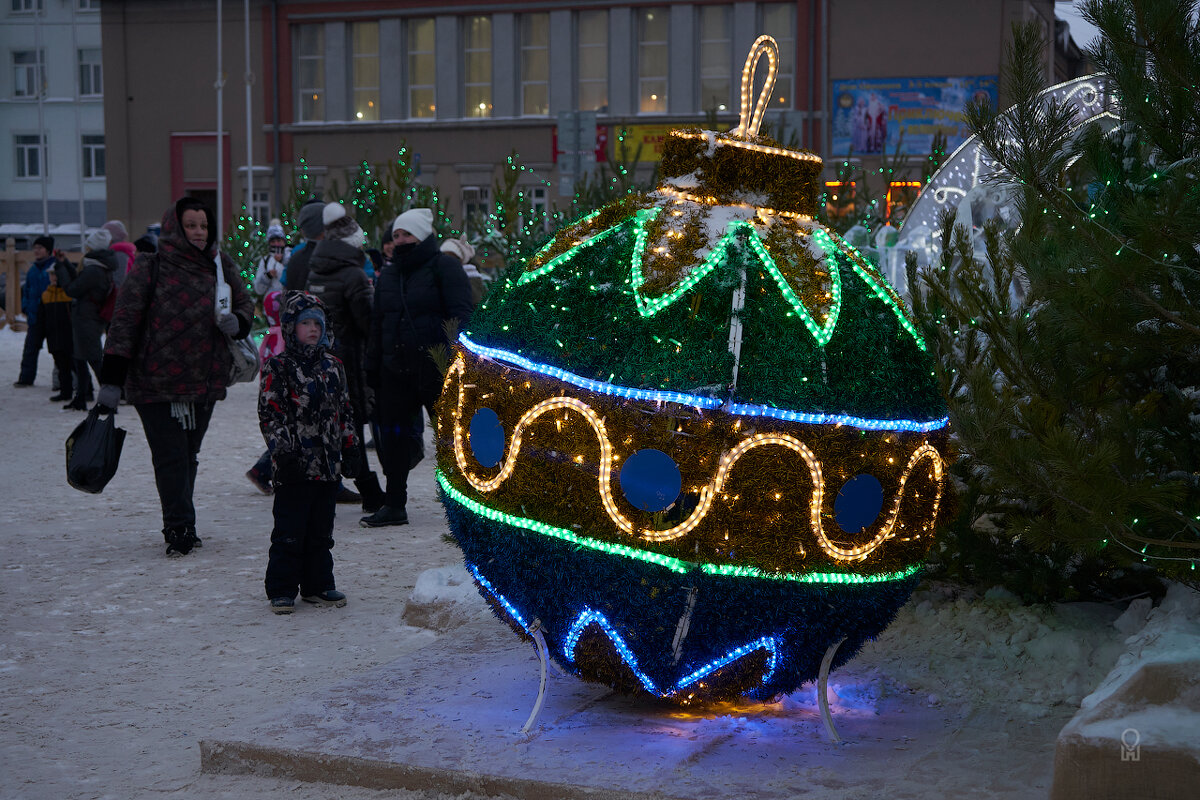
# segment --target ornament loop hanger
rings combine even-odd
[[[768,107],[776,79],[778,63],[778,46],[776,40],[768,35],[761,35],[754,43],[749,53],[742,72],[740,117],[739,126],[731,132],[738,138],[752,138],[758,135],[763,116]],[[765,53],[768,62],[766,79],[752,113],[750,105],[750,98],[753,91],[754,78],[758,62]]]

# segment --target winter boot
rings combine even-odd
[[[302,595],[302,600],[307,603],[315,605],[319,607],[342,607],[346,605],[347,599],[345,594],[335,589],[329,589],[314,594]]]
[[[356,504],[360,503],[362,499],[360,495],[356,492],[343,484],[339,484],[338,492],[336,496],[336,503],[341,504]]]
[[[295,607],[294,598],[281,596],[270,599],[270,607],[272,612],[277,615],[282,615],[293,614]]]
[[[363,527],[382,527],[409,524],[405,508],[383,505],[379,510],[372,514],[361,518],[359,523]]]
[[[198,540],[193,531],[189,532],[188,527],[176,527],[164,528],[163,533],[167,546],[165,554],[169,557],[180,557],[189,554]]]
[[[384,493],[380,485],[377,475],[373,472],[368,472],[365,477],[361,477],[355,480],[355,484],[362,498],[362,510],[368,514],[372,514],[378,511],[384,504]]]

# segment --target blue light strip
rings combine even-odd
[[[619,654],[648,692],[656,695],[663,696],[651,679],[642,672],[636,657],[626,644],[620,635],[603,614],[586,607],[572,626],[566,637],[564,645],[564,655],[573,661],[575,648],[581,635],[590,623],[597,623],[615,646]]]
[[[949,424],[949,417],[944,417],[928,422],[908,420],[887,420],[863,418],[849,415],[799,412],[759,405],[736,403],[724,404],[720,399],[667,391],[637,389],[589,379],[559,368],[537,362],[505,350],[485,346],[474,342],[465,334],[461,334],[459,340],[463,347],[477,355],[503,361],[596,393],[652,402],[671,402],[698,408],[718,409],[733,415],[772,418],[809,424],[844,426],[867,430],[927,432],[943,428]]]
[[[465,334],[460,334],[459,340],[465,348],[478,355],[510,363],[528,370],[561,380],[565,382],[597,393],[650,401],[672,402],[702,408],[719,408],[722,404],[722,400],[668,391],[635,389],[604,382],[588,379],[565,370],[536,362],[519,355],[504,350],[484,346],[474,342]]]
[[[514,619],[521,627],[524,630],[528,632],[529,626],[517,609],[501,594],[494,587],[478,570],[475,566],[468,563],[466,565],[468,569],[476,579],[497,601]]]
[[[769,655],[767,668],[759,684],[764,684],[772,677],[777,665],[778,655],[775,637],[765,636],[755,641],[744,645],[713,661],[680,680],[673,691],[675,693],[682,691],[692,684],[712,673],[760,649],[766,649]]]
[[[592,623],[597,624],[612,643],[620,656],[649,693],[664,697],[679,693],[716,671],[760,649],[766,650],[769,655],[767,666],[759,685],[765,684],[773,675],[777,667],[778,657],[778,645],[774,637],[766,636],[735,649],[720,658],[714,660],[681,679],[669,692],[660,692],[652,681],[640,668],[637,658],[614,627],[603,614],[590,608],[586,607],[572,625],[564,641],[564,654],[571,661],[575,661],[575,649],[584,630]]]

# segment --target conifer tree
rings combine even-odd
[[[1164,576],[1198,584],[1200,553],[1200,96],[1200,38],[1195,0],[1089,0],[1084,13],[1102,32],[1091,56],[1108,78],[1118,124],[1075,131],[1070,107],[1042,99],[1044,44],[1035,26],[1018,27],[1008,53],[1005,78],[1014,107],[1001,115],[983,103],[968,106],[968,120],[987,154],[1005,169],[1014,188],[1020,225],[1008,233],[992,223],[983,232],[987,260],[977,259],[966,231],[945,222],[941,267],[920,276],[910,257],[909,274],[915,309],[940,360],[962,456],[957,469],[966,484],[964,517],[940,559],[961,576],[1017,582],[1028,596],[1070,595],[1075,591],[1118,593],[1121,578],[1150,567]]]

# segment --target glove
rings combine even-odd
[[[237,317],[231,313],[226,313],[220,315],[217,319],[216,323],[219,330],[224,334],[231,337],[235,335],[239,329],[239,323]]]
[[[284,452],[274,454],[274,471],[273,478],[277,484],[291,484],[303,482],[308,480],[306,465],[303,458],[294,452]]]
[[[341,472],[342,476],[351,479],[359,478],[362,455],[362,450],[358,444],[353,447],[344,449],[342,453]]]
[[[108,414],[115,414],[121,398],[122,390],[120,386],[106,384],[101,386],[97,394],[95,406],[101,413]]]

